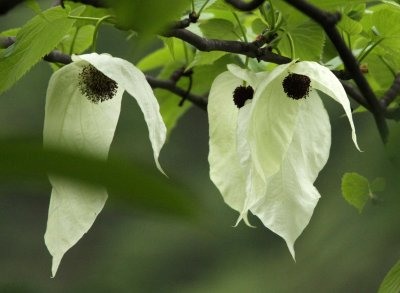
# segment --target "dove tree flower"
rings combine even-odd
[[[47,92],[44,127],[44,148],[57,148],[106,160],[120,114],[122,96],[125,90],[137,101],[142,111],[149,130],[149,136],[158,169],[163,172],[158,161],[159,154],[166,138],[166,128],[160,114],[158,103],[143,73],[128,61],[105,54],[94,53],[72,57],[73,62],[56,71],[50,79]],[[104,205],[108,195],[106,189],[100,186],[92,186],[50,173],[49,177],[52,189],[45,240],[46,245],[53,258],[52,265],[52,274],[55,275],[63,255],[89,230]]]
[[[291,254],[295,259],[294,243],[308,224],[320,196],[313,184],[321,170],[328,160],[331,142],[331,131],[329,118],[317,91],[321,91],[341,104],[350,123],[354,144],[358,148],[349,100],[340,82],[331,71],[315,62],[294,62],[278,66],[270,72],[256,73],[242,69],[234,65],[229,65],[228,70],[215,79],[210,92],[208,105],[210,145],[209,159],[211,179],[219,190],[227,204],[240,213],[238,222],[242,219],[250,226],[247,216],[249,211],[258,217],[265,226],[285,240]],[[243,86],[244,81],[248,87]]]

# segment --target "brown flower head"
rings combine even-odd
[[[289,75],[285,77],[282,83],[283,89],[287,96],[293,99],[297,100],[308,97],[309,93],[310,85],[311,81],[309,77],[305,75],[302,75],[294,73],[290,73]]]
[[[94,66],[90,64],[84,66],[79,74],[79,81],[78,85],[81,93],[87,97],[90,101],[96,104],[113,98],[117,91],[118,87],[117,83],[113,80],[108,77],[94,67]]]

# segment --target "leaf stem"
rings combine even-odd
[[[245,42],[248,43],[248,40],[246,34],[242,25],[238,16],[236,12],[232,11],[233,14],[237,22],[243,36]]]
[[[198,16],[200,16],[200,15],[205,8],[209,1],[210,0],[206,0],[203,4],[198,12]]]
[[[184,52],[186,64],[187,67],[189,64],[189,58],[188,49],[186,44],[183,40],[182,42],[183,48],[184,50]]]
[[[73,52],[75,44],[79,31],[81,28],[81,26],[78,26],[76,29],[75,34],[74,32],[74,36],[71,42],[69,53],[71,56],[73,53]]]
[[[108,19],[112,18],[114,16],[108,15],[105,16],[97,20],[97,23],[96,23],[93,35],[92,50],[92,52],[95,52],[97,43],[97,39],[98,31],[100,27],[101,24]]]
[[[378,56],[379,58],[389,70],[392,74],[395,79],[397,75],[396,72],[389,63],[383,56],[380,55]]]
[[[291,52],[291,57],[292,61],[294,59],[296,54],[295,53],[295,48],[293,39],[290,33],[286,32],[286,35],[289,41]]]
[[[274,30],[276,26],[275,11],[271,0],[267,1],[269,2],[269,4],[271,11],[272,21],[271,30]]]
[[[100,18],[90,17],[85,17],[77,16],[69,15],[66,17],[70,19],[83,20],[94,21],[98,21],[99,19]]]
[[[367,46],[360,54],[358,58],[358,62],[361,63],[375,47],[380,44],[383,40],[383,38],[380,39],[374,43],[369,47]]]

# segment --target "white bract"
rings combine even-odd
[[[105,160],[108,155],[109,150],[120,114],[122,96],[125,90],[136,99],[142,111],[149,130],[149,135],[153,150],[155,162],[159,170],[163,172],[158,161],[159,154],[166,138],[166,128],[160,114],[158,103],[143,73],[128,61],[105,54],[92,54],[73,56],[73,63],[67,65],[54,73],[49,82],[46,100],[44,131],[44,147],[60,149]],[[103,187],[89,185],[66,178],[50,174],[49,178],[53,188],[51,196],[45,240],[46,245],[53,258],[52,269],[53,276],[55,275],[63,255],[89,230],[104,205],[107,198],[107,190]],[[116,82],[118,88],[114,92],[113,98],[96,104],[88,100],[87,96],[80,90],[81,74],[84,67],[90,66],[89,64],[109,78]]]
[[[238,222],[242,219],[249,225],[247,214],[249,210],[260,219],[265,226],[283,238],[294,258],[294,243],[309,222],[320,195],[313,183],[328,160],[331,141],[331,130],[328,115],[316,90],[323,92],[341,104],[350,122],[353,141],[358,149],[349,100],[340,82],[330,70],[314,62],[293,63],[278,66],[269,73],[253,73],[233,65],[228,66],[228,71],[221,74],[215,79],[210,92],[208,105],[210,145],[209,159],[210,167],[210,177],[221,193],[226,203],[240,213]],[[283,81],[291,73],[309,77],[310,82],[309,95],[297,100],[288,97],[283,88]],[[253,100],[247,100],[244,106],[239,109],[234,105],[232,94],[244,81],[255,89]]]

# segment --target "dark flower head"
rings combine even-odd
[[[284,92],[288,95],[287,96],[293,99],[297,100],[308,97],[309,93],[310,85],[311,81],[309,77],[305,75],[302,75],[294,73],[290,73],[289,75],[285,77],[282,84]]]
[[[117,91],[118,86],[116,82],[105,75],[90,64],[85,66],[84,66],[79,74],[79,81],[78,85],[81,93],[87,97],[90,101],[96,104],[113,98]]]
[[[253,98],[254,90],[251,86],[238,86],[234,91],[233,96],[234,104],[239,108],[243,107],[245,104],[246,100],[252,99]]]

